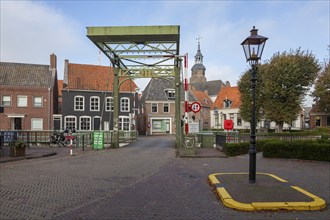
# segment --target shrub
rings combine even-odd
[[[261,140],[257,141],[256,146],[257,152],[263,151],[263,157],[268,158],[279,158],[298,159],[309,160],[326,161],[330,162],[330,140],[327,139],[309,140],[285,141],[276,139],[271,139],[267,140]],[[249,153],[250,143],[246,142],[247,143],[226,143],[223,149],[224,153],[228,156],[235,156]]]
[[[330,134],[326,133],[324,133],[321,135],[321,139],[324,140],[329,140],[330,138]]]
[[[228,156],[236,156],[248,153],[250,148],[250,143],[248,142],[243,142],[241,143],[227,143],[225,144],[223,149],[224,153]],[[262,144],[259,145],[260,141],[258,141],[256,145],[256,148],[257,152],[263,151],[262,150]],[[262,142],[266,142],[264,141],[262,141]]]
[[[326,161],[330,162],[330,140],[320,140],[312,141],[314,140],[303,141],[298,141],[287,142],[283,141],[269,141],[263,148],[263,156],[270,158],[285,158],[300,159],[311,160]]]

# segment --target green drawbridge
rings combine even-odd
[[[157,77],[168,78],[170,77],[175,79],[175,94],[181,94],[181,90],[182,86],[180,78],[180,69],[182,66],[182,56],[179,55],[180,37],[180,26],[112,26],[108,27],[87,27],[87,36],[110,60],[114,68],[114,83],[113,87],[114,107],[114,121],[113,128],[114,132],[113,147],[118,149],[119,145],[119,90],[121,83],[127,80],[137,78],[153,78]],[[175,96],[176,146],[178,149],[181,143],[180,141],[182,136],[181,123],[180,95]]]

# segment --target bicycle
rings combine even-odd
[[[59,147],[65,147],[67,146],[66,139],[63,133],[64,132],[57,132],[55,131],[50,137],[49,142],[49,146],[51,147],[55,145],[57,145]]]

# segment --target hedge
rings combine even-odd
[[[306,141],[296,141],[288,142],[277,140],[272,140],[267,143],[263,148],[263,157],[270,158],[285,158],[300,159],[309,160],[326,161],[330,162],[330,140],[318,140],[314,141],[310,140]]]
[[[228,156],[235,156],[239,155],[246,154],[249,152],[250,147],[250,143],[248,142],[243,142],[239,143],[226,143],[223,148],[223,152]],[[263,147],[268,140],[261,140],[256,144],[256,148],[257,152],[261,152],[263,148]]]
[[[326,139],[314,140],[299,140],[290,142],[271,139],[273,140],[267,140],[257,141],[256,148],[257,152],[263,151],[263,157],[270,158],[283,158],[300,159],[309,160],[326,161],[330,162],[330,140]],[[229,156],[235,156],[249,153],[250,143],[226,143],[223,149],[224,153]]]

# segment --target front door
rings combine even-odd
[[[22,118],[14,118],[13,130],[21,130],[22,128]]]
[[[170,130],[170,120],[167,119],[166,122],[166,133],[171,133]]]
[[[100,124],[101,126],[100,122],[101,124],[100,119],[101,118],[94,118],[93,125],[93,130],[100,130]]]

